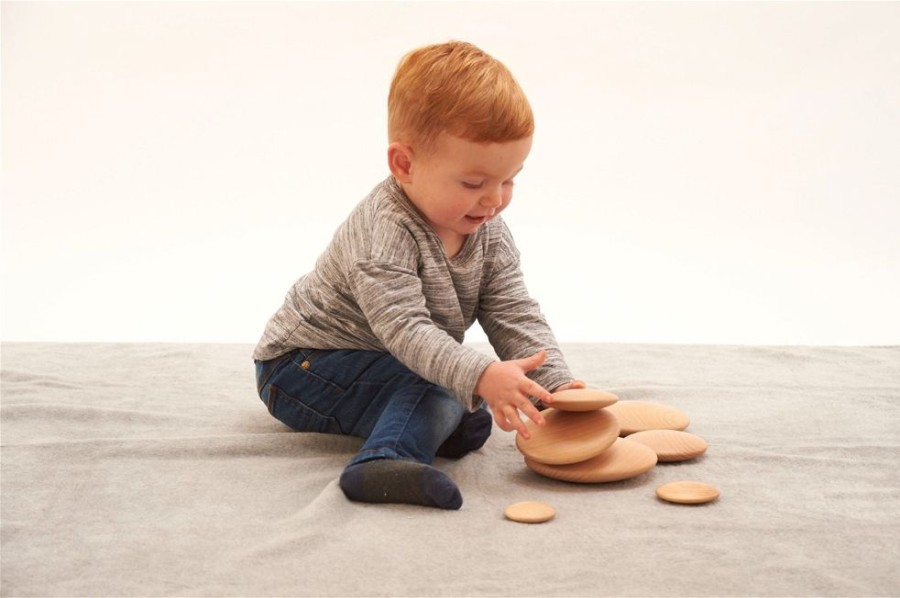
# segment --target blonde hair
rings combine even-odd
[[[533,113],[524,92],[505,65],[470,43],[453,41],[419,48],[408,53],[401,59],[391,85],[388,100],[388,128],[389,142],[400,141],[418,145],[426,152],[439,135],[444,132],[475,142],[499,142],[512,141],[531,136],[534,130]]]

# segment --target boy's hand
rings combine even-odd
[[[575,389],[583,389],[588,387],[585,382],[579,379],[577,379],[567,383],[559,386],[554,389],[550,392],[555,395],[555,393],[566,390]],[[542,403],[538,403],[536,406],[539,411],[547,407]]]
[[[587,387],[585,382],[579,379],[577,379],[562,385],[556,388],[551,392],[555,393],[565,390],[578,389],[583,389]]]
[[[499,427],[505,431],[517,430],[527,441],[531,436],[520,417],[520,410],[530,419],[539,425],[544,425],[544,419],[529,399],[530,395],[550,405],[554,397],[537,383],[526,377],[526,373],[539,367],[547,357],[546,351],[542,350],[532,356],[516,360],[502,361],[493,363],[484,370],[476,385],[475,392],[487,402]]]

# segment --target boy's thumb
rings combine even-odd
[[[533,355],[525,358],[520,361],[525,371],[530,371],[537,368],[546,360],[547,354],[546,350],[542,349]]]

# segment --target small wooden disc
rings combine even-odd
[[[555,511],[552,506],[542,502],[536,501],[525,501],[515,503],[508,506],[504,512],[505,517],[513,521],[525,523],[540,523],[548,521],[555,516]]]
[[[531,435],[530,440],[525,440],[520,434],[516,434],[516,446],[522,454],[537,462],[552,464],[567,464],[586,460],[599,454],[611,446],[620,433],[615,416],[602,409],[588,412],[563,412],[549,407],[541,412],[546,424],[541,426],[529,421],[526,425]]]
[[[614,394],[603,391],[590,389],[569,389],[553,393],[553,400],[550,404],[551,407],[561,411],[572,411],[576,412],[596,410],[610,406],[618,401],[618,397]]]
[[[664,405],[640,401],[620,401],[605,409],[615,415],[619,422],[621,436],[626,436],[636,432],[655,429],[683,430],[688,427],[690,420],[686,414],[672,407]]]
[[[580,483],[590,483],[613,482],[633,478],[653,468],[657,461],[656,455],[650,448],[627,439],[618,438],[611,447],[597,456],[582,462],[564,465],[554,465],[537,462],[526,457],[525,462],[528,467],[540,475],[564,481]]]
[[[671,462],[682,461],[694,458],[706,452],[708,444],[704,439],[690,433],[681,431],[656,429],[654,430],[647,430],[628,435],[628,439],[645,445],[655,451],[660,462]]]
[[[666,484],[657,488],[656,493],[660,499],[670,502],[682,504],[698,504],[710,502],[718,498],[721,492],[715,487],[711,485],[699,482],[687,481],[680,481]]]

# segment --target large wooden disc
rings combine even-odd
[[[619,398],[615,395],[604,391],[584,388],[586,389],[571,389],[559,391],[553,394],[553,400],[550,404],[551,407],[561,411],[573,411],[578,412],[595,410],[607,407],[617,402]]]
[[[640,401],[619,401],[605,409],[615,415],[619,422],[621,436],[626,436],[636,432],[655,429],[683,430],[688,427],[690,420],[686,414],[672,407],[664,405]]]
[[[645,445],[655,451],[660,462],[671,462],[682,461],[694,458],[706,452],[708,444],[705,440],[691,433],[674,430],[653,429],[634,433],[627,436],[628,439]]]
[[[611,447],[597,456],[582,462],[564,465],[552,465],[538,462],[526,457],[525,462],[528,467],[540,475],[568,482],[585,483],[615,482],[632,478],[651,470],[657,462],[656,454],[650,448],[627,439],[618,438]]]
[[[619,434],[619,429],[615,416],[604,410],[581,412],[564,412],[549,408],[541,412],[546,424],[540,427],[532,421],[526,424],[532,438],[525,440],[520,434],[516,434],[516,446],[522,454],[537,462],[559,465],[583,461],[599,454],[611,446]]]

